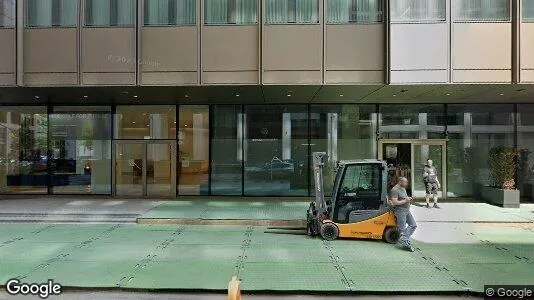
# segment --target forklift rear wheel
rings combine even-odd
[[[337,239],[339,235],[339,230],[337,226],[335,224],[331,223],[326,223],[321,225],[320,232],[322,238],[326,240],[331,241]]]
[[[394,244],[399,240],[400,236],[400,234],[396,227],[387,227],[384,231],[383,238],[387,243]]]

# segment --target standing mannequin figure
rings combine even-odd
[[[438,189],[440,188],[440,184],[439,180],[437,176],[437,172],[435,167],[433,167],[433,161],[430,159],[428,159],[424,167],[423,176],[423,180],[425,185],[426,191],[426,208],[430,208],[429,200],[431,195],[433,196],[433,208],[440,208],[438,205]]]

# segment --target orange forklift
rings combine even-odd
[[[386,162],[377,160],[359,160],[341,161],[337,163],[336,174],[331,199],[325,199],[323,170],[325,165],[326,153],[322,152],[313,152],[313,165],[315,188],[315,198],[310,203],[307,213],[307,234],[311,236],[319,235],[326,240],[334,240],[338,238],[373,239],[381,239],[389,243],[396,243],[399,238],[399,233],[396,227],[396,219],[392,208],[389,204],[387,187],[388,175]]]

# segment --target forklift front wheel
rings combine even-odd
[[[339,230],[337,226],[333,223],[325,223],[321,225],[320,232],[322,238],[326,240],[331,241],[337,239],[339,235]]]
[[[400,234],[396,227],[387,227],[384,231],[383,238],[387,243],[394,244],[399,240],[400,236]]]

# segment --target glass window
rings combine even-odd
[[[205,0],[205,24],[209,24],[213,25],[218,24],[257,24],[258,0]]]
[[[52,193],[57,194],[111,194],[111,168],[112,164],[111,145],[111,116],[110,107],[54,107],[54,111],[49,117],[49,150],[51,162],[51,179]]]
[[[318,0],[266,0],[265,4],[266,10],[266,24],[280,24],[295,23],[299,24],[314,23],[319,23],[318,10]]]
[[[330,195],[333,187],[335,166],[337,161],[347,159],[363,159],[376,158],[376,105],[355,105],[347,104],[345,105],[312,105],[310,108],[310,144],[311,152],[326,152],[328,162],[325,166],[324,176],[325,194]],[[311,192],[314,193],[312,176],[310,175]]]
[[[328,23],[333,24],[360,23],[374,23],[381,22],[383,17],[383,1],[379,0],[328,0],[327,4],[328,18]]]
[[[445,126],[445,109],[443,105],[408,105],[396,104],[394,105],[380,105],[380,125],[379,130],[381,134],[381,138],[388,139],[421,139],[444,138]]]
[[[522,13],[523,21],[528,22],[534,22],[534,0],[523,0],[522,2],[523,6],[522,9]]]
[[[211,162],[211,194],[216,195],[242,195],[243,147],[243,122],[244,118],[241,105],[215,105],[213,108],[213,124],[212,129],[213,131],[211,145],[212,149]]]
[[[144,25],[196,25],[196,0],[144,0]]]
[[[485,105],[447,105],[447,111],[448,115],[456,115],[459,122],[448,124],[447,128],[449,140],[447,144],[447,180],[449,196],[454,197],[470,197],[474,195],[478,185],[490,184],[491,177],[488,164],[489,150],[494,147],[499,146],[514,147],[514,134],[513,105],[487,104]]]
[[[244,150],[245,166],[244,191],[246,195],[287,195],[304,196],[308,195],[308,111],[306,106],[300,105],[283,106],[279,105],[253,105],[245,107],[244,123],[245,127],[245,139]]]
[[[46,107],[31,107],[17,106],[9,107],[5,106],[0,108],[0,193],[47,193],[47,177],[48,172],[47,165],[47,139],[48,123]]]
[[[5,27],[10,28],[15,27],[15,0],[0,0],[0,28]]]
[[[455,20],[458,21],[510,21],[510,0],[455,0],[456,13]]]
[[[518,104],[517,107],[518,126],[517,130],[518,134],[517,141],[518,150],[520,151],[518,177],[518,186],[521,191],[525,192],[529,190],[526,185],[534,183],[534,105],[530,104]],[[530,195],[525,195],[526,197],[530,197]]]
[[[176,111],[175,106],[132,106],[117,106],[115,120],[115,139],[176,139]]]
[[[178,191],[178,195],[204,195],[209,194],[209,107],[206,105],[181,105],[179,108],[179,123],[180,123],[178,135],[179,152],[178,157],[178,180],[179,178]]]
[[[396,0],[394,1],[390,1],[391,21],[394,22],[442,22],[446,20],[446,0]]]
[[[77,0],[26,0],[26,4],[25,23],[26,27],[74,27],[77,23]]]
[[[131,27],[135,25],[136,15],[136,0],[85,0],[85,26],[106,27],[111,27],[115,26],[122,27]]]

